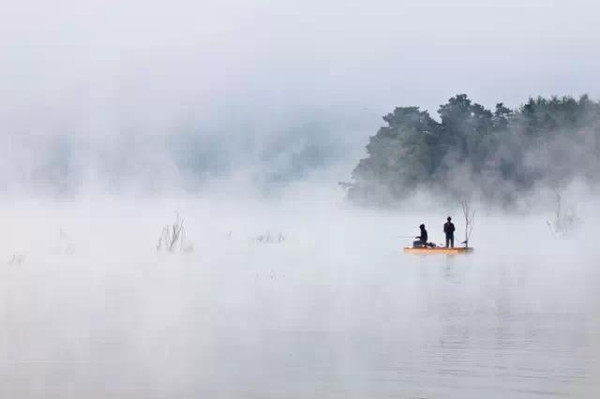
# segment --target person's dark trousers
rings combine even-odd
[[[450,244],[453,249],[454,245],[454,238],[453,234],[446,234],[446,247],[450,246],[448,245]]]

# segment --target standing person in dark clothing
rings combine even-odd
[[[427,246],[428,234],[423,223],[419,226],[420,230],[420,236],[417,236],[418,240],[414,241],[413,243],[413,247],[418,248],[425,247]]]
[[[447,217],[447,221],[444,225],[444,231],[446,239],[446,247],[447,249],[449,245],[449,243],[453,249],[454,247],[454,235],[455,227],[453,223],[451,221],[451,217]]]

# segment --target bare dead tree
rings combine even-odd
[[[10,265],[16,265],[20,266],[24,261],[25,259],[25,255],[23,254],[17,253],[13,253],[12,257],[7,263]]]
[[[474,226],[475,213],[475,209],[472,209],[470,200],[465,199],[460,201],[461,206],[464,218],[465,218],[465,241],[463,242],[468,249],[469,244],[469,240]]]
[[[552,234],[556,235],[559,234],[567,234],[576,227],[578,220],[575,211],[571,207],[567,207],[565,212],[563,212],[563,203],[562,196],[561,192],[556,189],[554,190],[555,198],[554,220],[546,222]]]
[[[252,239],[254,241],[258,243],[282,243],[286,240],[286,236],[283,233],[279,232],[276,236],[271,234],[271,233],[268,229],[265,234],[261,234]]]
[[[555,214],[555,230],[557,231],[561,231],[563,226],[561,224],[562,215],[561,214],[561,207],[562,197],[560,192],[556,191],[555,192],[556,199]]]
[[[158,240],[157,247],[157,252],[164,248],[167,252],[173,252],[178,243],[180,250],[184,248],[185,231],[183,226],[184,222],[176,211],[176,220],[172,225],[168,225],[164,226]]]

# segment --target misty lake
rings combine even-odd
[[[103,251],[104,243],[84,247],[81,239],[73,253],[32,253],[19,264],[7,264],[1,269],[0,396],[8,398],[392,398],[479,398],[592,397],[600,391],[598,351],[600,340],[598,251],[590,244],[554,240],[506,251],[494,243],[519,243],[522,234],[506,235],[501,225],[489,230],[480,228],[476,252],[465,256],[420,256],[401,253],[401,240],[373,238],[383,219],[352,226],[352,219],[344,219],[334,227],[321,225],[320,235],[308,235],[309,227],[281,243],[258,243],[235,235],[201,243],[192,254],[156,254],[151,245],[143,254],[142,245],[125,241],[117,252]],[[391,237],[396,227],[390,226],[380,236]]]
[[[279,1],[257,0],[5,0],[0,12],[0,399],[461,399],[600,398],[600,0],[387,0]],[[449,215],[456,226],[455,243],[469,241],[475,252],[461,255],[403,253],[426,224],[430,241],[440,246]]]

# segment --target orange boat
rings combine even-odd
[[[470,247],[457,247],[453,248],[439,247],[404,247],[404,253],[421,254],[446,254],[450,255],[459,254],[467,254],[473,252],[474,248]]]

